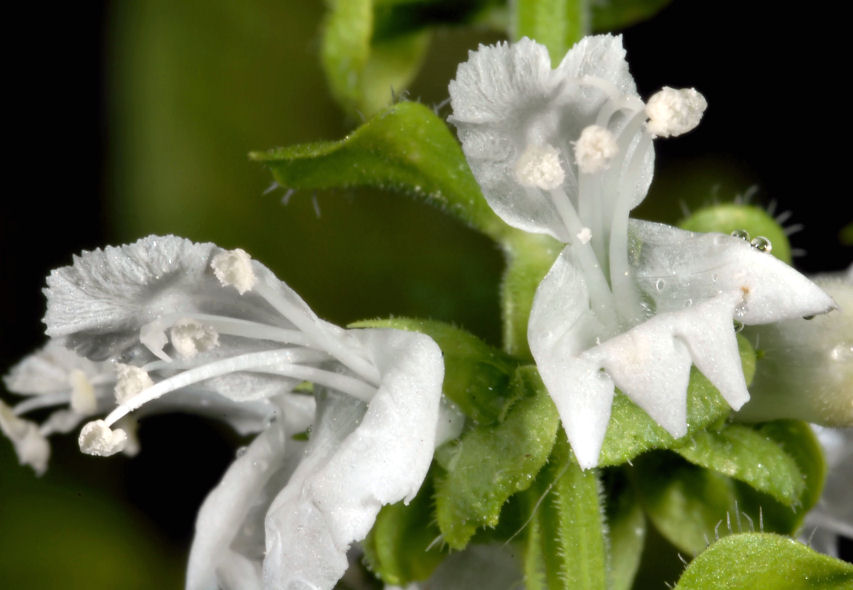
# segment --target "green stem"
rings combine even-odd
[[[512,15],[511,35],[514,40],[527,36],[543,44],[548,48],[552,63],[556,66],[562,59],[569,48],[591,31],[591,25],[589,0],[517,0],[514,4],[515,9]]]

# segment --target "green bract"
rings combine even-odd
[[[520,399],[511,407],[501,423],[488,426],[478,426],[463,435],[457,443],[438,455],[438,460],[445,471],[436,481],[436,514],[443,538],[453,549],[464,548],[478,527],[498,525],[501,507],[510,496],[529,487],[547,459],[553,445],[559,422],[556,411],[534,368],[522,367],[516,372],[510,387]]]

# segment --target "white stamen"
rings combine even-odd
[[[215,275],[223,286],[234,286],[241,295],[249,291],[255,286],[257,279],[251,265],[251,258],[243,249],[238,249],[222,252],[214,257],[211,263],[211,267]]]
[[[153,386],[153,381],[145,370],[139,367],[126,364],[116,363],[116,376],[117,380],[114,390],[115,398],[118,404],[122,404],[146,388]]]
[[[200,352],[204,352],[216,348],[219,344],[219,334],[213,327],[191,319],[183,318],[175,323],[170,331],[172,345],[181,357],[188,359],[195,357]]]
[[[188,370],[158,382],[115,408],[102,422],[106,428],[143,405],[171,392],[205,380],[236,372],[247,371],[270,373],[294,377],[304,380],[309,380],[322,385],[326,385],[368,402],[377,389],[358,379],[324,370],[291,363],[293,356],[291,349],[278,349],[245,354],[215,361]]]
[[[659,137],[667,137],[681,135],[690,131],[698,125],[707,106],[707,102],[703,95],[694,89],[675,89],[668,87],[664,87],[649,99],[646,105],[646,114],[649,119],[647,126],[648,131],[653,135]]]
[[[525,186],[530,186],[546,190],[552,190],[562,185],[565,179],[565,172],[560,162],[560,154],[558,149],[548,144],[541,145],[529,144],[516,162],[514,170],[515,176],[519,183]]]
[[[111,430],[103,420],[96,420],[85,424],[80,433],[78,440],[79,447],[83,453],[98,456],[110,456],[120,452],[124,449],[127,443],[127,434],[122,429]]]
[[[73,369],[68,376],[69,382],[71,386],[70,405],[74,412],[85,415],[89,415],[95,413],[97,409],[97,401],[93,387],[86,375],[81,369]]]
[[[592,237],[592,233],[589,227],[584,227],[575,235],[581,244],[588,244]]]
[[[39,476],[45,471],[50,454],[50,448],[44,436],[40,434],[38,426],[34,423],[15,416],[12,410],[0,400],[0,431],[10,439],[13,444],[20,463],[30,465]]]
[[[597,125],[590,125],[583,129],[580,136],[574,145],[575,158],[581,173],[592,174],[607,169],[619,150],[617,140],[608,129]]]

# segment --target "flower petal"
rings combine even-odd
[[[16,364],[3,379],[7,389],[12,392],[21,395],[40,395],[65,391],[70,391],[71,387],[69,379],[72,371],[79,370],[90,376],[100,374],[109,369],[103,364],[94,363],[78,355],[64,346],[63,341],[56,339],[51,339],[40,349],[26,357]]]
[[[678,438],[686,433],[686,401],[691,362],[689,352],[683,343],[673,338],[671,321],[665,316],[658,316],[585,352],[583,356],[605,369],[617,387],[637,404],[674,437]]]
[[[285,488],[273,502],[266,519],[266,539],[267,555],[264,565],[264,580],[269,587],[294,588],[332,588],[347,568],[346,552],[351,543],[365,537],[382,505],[413,498],[427,472],[432,456],[443,374],[442,354],[433,341],[422,334],[389,330],[362,330],[353,333],[365,346],[383,377],[377,393],[366,408],[364,403],[331,391],[325,393],[318,404],[318,415],[306,456]]]
[[[560,78],[581,78],[587,76],[595,77],[613,84],[622,94],[637,95],[636,85],[630,73],[621,35],[604,34],[585,37],[576,43],[564,57],[555,71]]]
[[[264,546],[262,536],[264,514],[277,489],[276,482],[288,480],[300,458],[304,443],[290,439],[286,420],[279,420],[255,438],[243,454],[233,462],[218,485],[209,493],[200,510],[196,522],[196,530],[189,558],[186,585],[187,590],[233,590],[262,588],[261,566]]]
[[[632,220],[630,226],[636,280],[641,289],[656,302],[658,313],[682,309],[687,305],[710,299],[724,292],[741,292],[742,301],[735,318],[746,324],[762,324],[787,319],[825,313],[836,307],[833,299],[807,278],[776,258],[752,247],[745,240],[720,234],[699,234],[656,223]]]
[[[614,390],[613,381],[600,371],[600,365],[579,356],[593,341],[602,328],[590,310],[588,292],[583,278],[573,261],[571,248],[567,247],[563,251],[537,289],[528,324],[528,341],[542,379],[559,412],[563,426],[580,465],[585,469],[596,465],[607,427]]]

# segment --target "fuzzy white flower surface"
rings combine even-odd
[[[654,160],[653,138],[681,135],[697,126],[707,103],[696,90],[664,88],[646,103],[638,96],[619,36],[603,35],[583,38],[553,70],[546,48],[528,39],[479,48],[459,68],[450,88],[452,115],[467,160],[491,207],[507,224],[529,232],[547,234],[567,244],[536,291],[528,326],[528,342],[543,380],[556,405],[578,461],[584,469],[597,465],[616,386],[676,438],[687,432],[686,397],[691,363],[704,373],[734,409],[748,400],[733,323],[758,324],[827,312],[835,306],[831,298],[803,276],[766,253],[735,237],[716,234],[695,234],[660,224],[629,220],[629,212],[644,199],[652,179]]]
[[[90,374],[101,376],[108,371],[115,399],[107,400],[98,377],[93,382],[95,413],[114,407],[106,417],[85,424],[79,438],[82,451],[105,456],[123,450],[129,437],[116,424],[136,410],[177,408],[205,410],[216,403],[219,413],[259,435],[234,462],[199,511],[187,575],[187,589],[331,589],[346,570],[349,545],[366,537],[381,506],[413,498],[426,475],[435,447],[444,370],[441,352],[430,338],[419,333],[377,329],[345,330],[319,319],[293,290],[241,250],[227,251],[208,243],[195,243],[173,236],[150,236],[130,245],[82,253],[71,266],[54,270],[48,279],[47,333],[93,361]],[[14,370],[8,379],[21,394],[44,379],[38,354]],[[52,403],[72,403],[66,378],[57,372],[61,393],[47,393]],[[10,424],[21,441],[28,435],[16,421]],[[293,437],[311,429],[308,442]],[[305,391],[304,383],[313,383],[313,396]]]

